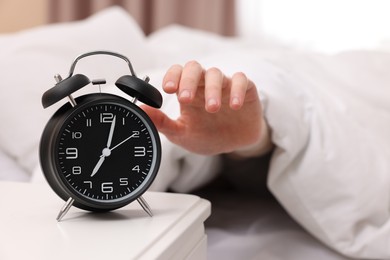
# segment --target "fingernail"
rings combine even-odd
[[[237,106],[240,105],[240,101],[238,97],[234,97],[231,102],[231,103],[233,106]]]
[[[165,83],[165,87],[170,88],[171,88],[175,87],[175,83],[173,81],[169,81]]]
[[[180,92],[180,99],[189,99],[191,96],[191,94],[189,90],[184,90]]]
[[[207,101],[207,106],[210,108],[215,108],[218,104],[216,100],[217,99],[211,98]]]

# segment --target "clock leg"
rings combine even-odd
[[[74,199],[70,197],[61,209],[56,219],[58,222],[61,221],[61,220],[66,214],[69,210],[72,205],[73,205],[74,201]]]
[[[137,199],[138,202],[144,210],[146,212],[147,212],[150,217],[154,216],[153,215],[152,211],[151,211],[150,207],[147,203],[145,199],[141,196]]]

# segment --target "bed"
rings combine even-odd
[[[160,172],[152,188],[156,190],[171,190],[177,192],[194,192],[209,199],[213,205],[213,214],[207,222],[208,246],[208,259],[390,259],[390,101],[390,53],[383,51],[351,51],[333,55],[327,55],[298,50],[282,44],[251,39],[226,38],[176,25],[166,27],[146,37],[131,17],[121,9],[115,7],[103,11],[83,21],[45,26],[14,34],[0,35],[0,67],[1,75],[0,90],[0,181],[44,182],[38,160],[38,148],[40,135],[48,119],[61,104],[43,110],[40,101],[42,93],[54,84],[53,75],[57,73],[65,76],[74,57],[87,51],[104,49],[121,53],[130,58],[139,77],[149,75],[152,85],[160,87],[164,73],[169,66],[176,63],[183,64],[190,60],[197,60],[206,67],[218,66],[228,75],[243,70],[258,86],[276,148],[270,156],[268,175],[265,171],[254,181],[240,182],[234,174],[223,174],[224,158],[195,155],[171,144],[162,136],[164,153]],[[125,67],[103,57],[99,60],[82,62],[77,69],[93,78],[105,77],[109,83],[121,75],[128,74]],[[177,103],[174,97],[164,94],[163,109],[173,117],[177,115]],[[104,91],[115,92],[115,88],[107,86]]]

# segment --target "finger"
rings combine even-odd
[[[240,109],[242,106],[244,102],[246,93],[249,87],[249,81],[245,74],[241,72],[236,72],[232,77],[232,83],[230,95],[230,107],[235,110]]]
[[[153,122],[156,127],[158,131],[166,135],[170,135],[173,133],[177,133],[178,131],[178,126],[175,121],[171,119],[165,114],[160,110],[146,105],[142,105],[141,107],[148,115]]]
[[[179,101],[183,103],[189,103],[194,99],[198,86],[204,84],[203,77],[204,73],[204,69],[202,67],[198,62],[194,61],[189,61],[184,67],[181,76],[178,93]]]
[[[207,112],[213,113],[217,112],[220,109],[221,105],[221,96],[223,84],[224,76],[222,72],[219,69],[215,68],[211,68],[209,69],[208,69],[205,75],[205,108]]]
[[[170,94],[177,92],[179,85],[180,79],[182,74],[183,68],[181,65],[176,64],[176,65],[171,66],[166,73],[163,80],[163,87],[164,91]]]

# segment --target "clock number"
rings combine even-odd
[[[92,189],[92,181],[86,181],[82,182],[89,185],[89,189]]]
[[[81,173],[81,166],[73,166],[72,169],[72,174],[76,175],[80,175]]]
[[[138,174],[140,172],[140,168],[139,165],[137,165],[133,167],[132,170],[132,171],[136,171]]]
[[[146,148],[144,147],[134,147],[134,156],[137,157],[144,157],[146,154]]]
[[[72,139],[81,139],[82,137],[82,133],[80,132],[72,132]]]
[[[113,113],[101,113],[100,116],[100,123],[111,123],[114,117]]]
[[[121,186],[127,186],[128,184],[128,178],[121,178],[119,179],[120,185]]]
[[[104,193],[112,193],[113,191],[113,186],[112,188],[113,182],[105,182],[101,184],[101,191]]]
[[[131,138],[139,138],[140,132],[138,131],[132,131],[133,134],[132,135],[133,137]]]
[[[66,148],[66,159],[77,159],[78,157],[78,149],[76,148]]]
[[[86,120],[86,125],[87,127],[91,127],[92,125],[92,119],[88,118]]]

